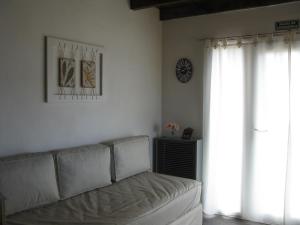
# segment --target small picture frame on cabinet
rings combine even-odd
[[[183,130],[182,139],[189,140],[191,140],[192,137],[193,129],[189,127],[187,128],[186,128]]]

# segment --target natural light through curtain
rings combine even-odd
[[[209,156],[210,158],[208,166],[209,175],[210,179],[207,188],[209,190],[206,194],[207,202],[207,209],[213,212],[221,211],[226,214],[232,214],[240,212],[240,208],[241,196],[235,193],[241,193],[241,177],[242,157],[243,139],[243,95],[244,89],[243,66],[243,49],[233,47],[229,47],[225,52],[220,48],[213,50],[212,59],[211,82],[214,86],[211,86],[210,125],[210,131],[209,136],[213,137],[210,142],[210,149],[214,149]]]
[[[212,47],[206,49],[206,70],[204,80],[204,132],[203,136],[204,144],[204,212],[208,214],[222,214],[230,216],[237,216],[254,221],[272,224],[300,224],[300,163],[300,41],[287,42],[284,38],[275,38],[262,40],[255,44]]]
[[[289,127],[289,85],[288,46],[282,40],[270,43],[261,43],[253,51],[254,61],[253,66],[254,70],[251,75],[254,78],[252,95],[254,96],[253,107],[253,128],[252,143],[252,147],[246,150],[251,152],[251,162],[248,163],[248,189],[247,193],[249,197],[247,202],[244,203],[247,210],[243,213],[248,219],[268,223],[272,223],[281,224],[284,214],[285,185],[286,177],[287,154]]]
[[[291,43],[291,63],[290,67],[291,75],[291,87],[290,94],[291,92],[290,105],[291,110],[290,121],[290,145],[288,157],[287,183],[286,190],[286,197],[285,218],[286,224],[291,225],[300,225],[300,41],[297,40]]]

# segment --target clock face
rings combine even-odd
[[[186,58],[183,58],[179,59],[176,65],[176,76],[179,81],[183,83],[186,83],[191,79],[193,70],[192,64],[190,60]]]

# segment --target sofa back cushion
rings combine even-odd
[[[6,207],[5,214],[10,215],[25,210],[46,204],[48,204],[59,200],[59,196],[55,172],[54,160],[51,154],[45,154],[39,155],[29,154],[31,155],[18,156],[0,160],[0,191],[6,199]]]
[[[105,186],[111,184],[110,163],[110,149],[106,146],[99,144],[95,145],[83,146],[57,152],[56,154],[58,179],[60,195],[62,199],[68,198],[84,192],[88,191]]]
[[[150,169],[149,141],[149,136],[136,136],[134,137],[124,138],[107,143],[111,148],[113,157],[113,161],[112,176],[113,181],[118,181],[142,172],[146,171]]]

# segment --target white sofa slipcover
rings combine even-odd
[[[134,137],[124,138],[105,143],[111,147],[113,168],[112,169],[112,181],[119,181],[123,179],[145,171],[150,170],[150,155],[149,136],[136,136]]]
[[[202,209],[200,200],[201,194],[201,185],[198,181],[170,176],[148,172],[143,172],[139,173],[137,170],[130,170],[131,164],[125,166],[131,171],[135,171],[136,174],[122,179],[114,183],[107,182],[107,171],[111,160],[108,148],[101,145],[94,145],[92,146],[85,146],[69,150],[62,150],[44,154],[31,154],[20,158],[30,159],[35,158],[33,165],[40,163],[41,158],[45,157],[47,162],[52,164],[47,168],[53,172],[53,167],[57,168],[54,173],[56,178],[60,176],[58,184],[56,179],[52,181],[56,186],[55,190],[62,191],[62,188],[58,188],[60,182],[65,182],[65,185],[74,185],[75,189],[66,189],[71,191],[66,195],[56,193],[55,198],[45,205],[34,204],[28,208],[17,208],[15,212],[11,214],[2,213],[0,224],[13,225],[73,225],[78,224],[83,225],[87,224],[104,225],[196,225],[202,225]],[[145,140],[149,138],[140,136],[114,141],[116,143],[122,143],[122,149],[131,152],[143,151],[146,153],[150,143]],[[3,197],[0,193],[0,200],[1,213],[4,208],[5,197],[7,202],[11,201],[12,197],[9,192],[5,192]],[[36,165],[31,170],[26,168],[28,179],[35,180],[34,176],[31,176],[32,172],[36,170]],[[103,188],[103,183],[100,182],[97,171],[99,170],[100,177],[106,181]],[[9,160],[18,162],[19,156],[9,158]],[[63,176],[59,175],[61,167],[64,163]],[[87,184],[79,184],[75,181],[76,177],[82,182]],[[21,199],[27,196],[24,192],[20,192]],[[44,169],[40,171],[43,174],[50,173]],[[22,164],[14,166],[16,168],[22,168]],[[141,170],[148,170],[149,164],[142,169]],[[103,176],[102,168],[106,168],[106,172]],[[19,179],[14,173],[13,175],[15,180]],[[71,178],[67,183],[63,179],[67,179]],[[0,183],[0,190],[4,185]],[[90,187],[95,189],[88,191]],[[132,143],[132,147],[134,151],[131,148],[130,143]],[[48,193],[46,189],[44,194]],[[137,164],[132,167],[136,168]],[[36,192],[37,195],[42,193]],[[0,158],[0,162],[4,161]],[[85,167],[80,171],[81,167]],[[126,145],[123,145],[125,140]]]
[[[57,163],[57,170],[58,184],[61,198],[63,199],[71,197],[87,191],[106,186],[111,184],[110,159],[110,151],[109,147],[99,144],[95,145],[91,145],[73,148],[60,151],[57,153],[55,155]]]
[[[6,199],[6,204],[5,215],[10,215],[20,211],[30,209],[38,206],[47,204],[58,201],[59,197],[57,185],[53,158],[51,154],[42,154],[40,155],[27,155],[23,157],[11,158],[0,160],[0,192]]]

